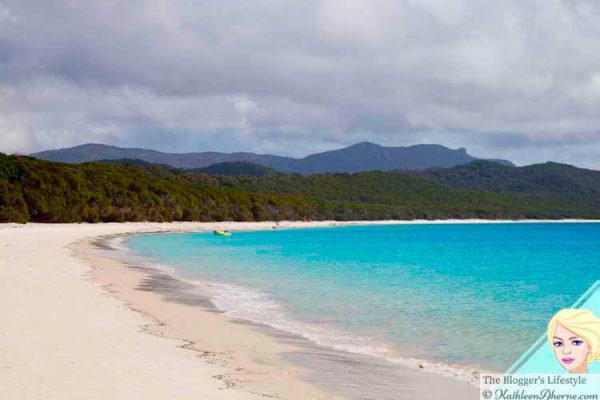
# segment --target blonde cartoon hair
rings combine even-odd
[[[549,342],[552,346],[553,337],[558,323],[565,328],[573,332],[587,343],[590,349],[590,353],[587,358],[587,364],[591,363],[595,359],[600,359],[600,321],[591,311],[582,309],[562,309],[552,317],[548,324],[548,328],[547,333]]]

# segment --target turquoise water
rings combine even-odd
[[[205,292],[217,306],[232,316],[266,324],[298,334],[323,345],[403,362],[423,360],[433,366],[452,366],[459,370],[481,369],[504,372],[544,331],[547,321],[557,310],[570,306],[594,282],[600,278],[600,224],[508,223],[504,224],[452,224],[386,225],[237,232],[230,237],[221,237],[208,233],[142,235],[133,237],[127,246],[155,263],[172,268],[172,273],[191,281],[198,281],[198,289]]]

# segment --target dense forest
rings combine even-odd
[[[432,168],[422,171],[416,171],[410,172],[416,176],[423,177],[441,184],[447,187],[495,192],[514,192],[538,194],[558,194],[568,196],[600,196],[600,171],[579,168],[569,165],[549,162],[521,167],[512,167],[492,162],[481,160],[450,168]]]
[[[73,165],[40,160],[23,156],[8,156],[0,153],[0,222],[77,222],[142,221],[225,221],[324,219],[350,220],[371,219],[505,218],[600,218],[600,202],[595,194],[576,191],[561,193],[534,191],[492,191],[483,189],[453,188],[425,177],[401,172],[364,172],[353,174],[320,174],[307,176],[271,173],[261,176],[239,175],[215,175],[125,161],[108,163],[94,162]]]
[[[44,161],[22,156],[8,156],[0,154],[0,221],[26,222],[31,221],[41,222],[160,221],[189,220],[207,221],[234,220],[295,219],[310,215],[316,215],[317,205],[298,196],[268,195],[227,188],[220,188],[203,184],[201,179],[189,179],[194,176],[178,170],[169,170],[156,166],[143,167],[128,163],[122,164],[88,163],[76,165]]]

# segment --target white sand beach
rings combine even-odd
[[[0,225],[0,399],[257,399],[266,396],[283,399],[333,399],[339,397],[327,389],[308,383],[303,378],[303,369],[283,362],[279,355],[293,349],[257,329],[232,321],[223,315],[194,306],[165,301],[154,292],[137,290],[145,272],[129,268],[114,260],[98,257],[91,249],[91,240],[103,236],[138,232],[261,229],[270,228],[274,223],[124,223],[120,224],[54,224]],[[427,372],[407,370],[404,376],[410,398],[476,399],[478,391],[475,387]],[[331,222],[286,222],[281,227],[331,226]]]

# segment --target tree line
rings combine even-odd
[[[40,160],[29,157],[0,154],[0,222],[112,222],[135,221],[245,221],[323,219],[349,220],[472,218],[506,219],[534,218],[600,218],[600,204],[592,197],[529,193],[498,193],[476,190],[450,188],[424,178],[399,172],[368,172],[353,174],[327,174],[304,176],[292,174],[270,174],[263,176],[223,176],[128,162],[118,163],[93,162],[80,164],[67,164]]]

